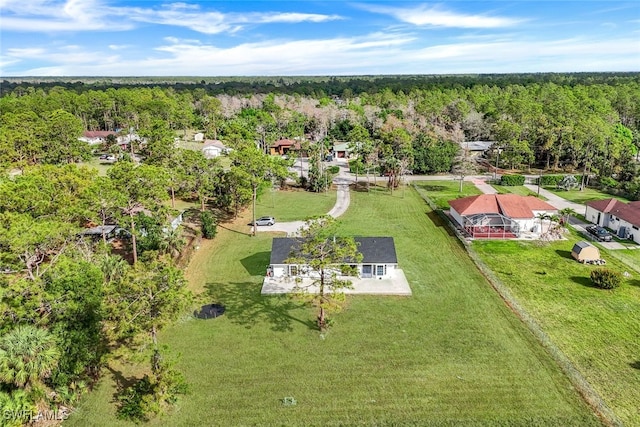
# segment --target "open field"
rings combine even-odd
[[[542,200],[546,200],[546,198],[542,196],[538,196],[537,192],[534,192],[527,188],[523,186],[505,186],[494,184],[492,184],[492,188],[493,186],[499,194],[517,194],[523,196],[534,196],[538,197]]]
[[[274,216],[276,221],[283,222],[301,220],[314,216],[325,214],[330,211],[336,202],[336,190],[332,189],[324,193],[312,193],[296,188],[285,190],[273,190],[269,188],[264,190],[262,195],[256,204],[256,217],[265,216]]]
[[[106,176],[107,172],[111,166],[111,164],[103,161],[99,159],[99,156],[93,156],[89,161],[79,163],[80,166],[86,166],[97,170],[100,176]]]
[[[352,193],[352,206],[339,223],[342,234],[370,236],[390,235],[395,238],[400,263],[412,287],[413,297],[349,297],[347,310],[334,316],[335,324],[327,334],[321,335],[312,327],[316,312],[285,297],[261,297],[260,286],[268,261],[272,235],[264,232],[253,238],[244,233],[248,210],[235,224],[225,224],[214,241],[203,243],[186,272],[193,290],[201,293],[202,302],[223,302],[228,310],[221,318],[203,321],[186,318],[161,333],[161,343],[182,354],[179,365],[191,385],[191,395],[181,399],[173,413],[148,423],[153,426],[302,425],[453,425],[586,426],[599,424],[556,365],[483,278],[445,226],[413,189],[393,194],[380,190],[370,193]],[[81,402],[78,413],[64,424],[73,426],[130,425],[114,418],[114,378],[125,379],[131,373],[115,371],[107,374],[95,390]],[[288,407],[281,402],[290,396],[298,403]],[[265,193],[262,203],[270,203]]]
[[[626,202],[630,200],[618,195],[614,195],[592,188],[586,188],[582,191],[576,189],[568,191],[560,190],[554,187],[545,188],[545,189],[552,192],[565,199],[573,202],[583,204],[589,201],[614,198]]]
[[[618,290],[610,291],[593,288],[588,275],[596,267],[580,264],[571,258],[570,251],[578,236],[573,234],[569,240],[555,242],[546,246],[539,246],[532,242],[504,241],[477,241],[472,244],[485,262],[498,276],[528,312],[534,316],[543,329],[553,341],[570,359],[587,380],[626,425],[637,425],[640,421],[640,410],[638,404],[640,399],[640,344],[638,340],[640,333],[640,271],[635,271],[617,260],[623,252],[601,250],[609,268],[619,271],[629,271],[632,275]],[[640,254],[635,251],[624,251],[627,263],[632,262],[639,266]]]
[[[428,192],[431,199],[439,209],[449,209],[448,201],[453,199],[482,194],[482,192],[472,183],[467,181],[463,182],[462,192],[459,191],[459,181],[455,180],[443,181],[416,181],[413,183],[418,189],[420,191]]]

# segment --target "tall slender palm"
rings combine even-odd
[[[41,386],[44,379],[48,377],[57,365],[60,355],[55,345],[54,337],[45,330],[31,325],[20,325],[0,338],[0,382],[17,386],[28,390],[36,386]]]

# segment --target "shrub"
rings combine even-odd
[[[340,167],[336,165],[332,165],[334,166],[331,166],[327,169],[328,173],[333,174],[338,174],[340,170]]]
[[[605,268],[599,268],[592,271],[590,276],[593,284],[598,287],[602,289],[613,289],[617,287],[621,284],[622,280],[622,276],[619,272],[615,271]]]
[[[365,172],[364,166],[362,162],[358,157],[357,159],[353,159],[349,160],[349,171],[352,173],[364,174]]]
[[[572,175],[567,175],[562,178],[562,180],[557,184],[557,188],[562,190],[569,191],[578,187],[578,181],[576,177]]]
[[[201,222],[202,236],[207,239],[213,239],[217,232],[217,223],[215,218],[213,214],[209,211],[205,211],[201,213]]]
[[[525,176],[521,175],[503,175],[500,181],[500,185],[507,186],[520,186],[524,185],[525,181]]]
[[[619,183],[614,179],[610,177],[600,177],[599,182],[600,185],[604,188],[614,189],[618,187]]]
[[[543,175],[538,178],[538,184],[543,187],[548,186],[556,187],[561,181],[564,177],[564,175]]]

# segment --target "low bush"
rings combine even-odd
[[[500,181],[500,185],[505,186],[520,186],[524,185],[525,181],[525,176],[521,175],[503,175]]]
[[[538,184],[543,187],[549,186],[550,187],[555,187],[561,182],[564,177],[564,175],[543,175],[538,178]]]
[[[592,271],[590,276],[593,284],[598,287],[602,289],[612,289],[617,288],[621,284],[622,280],[622,276],[619,272],[615,271],[605,268],[599,268]]]
[[[327,169],[328,173],[333,174],[338,174],[340,170],[340,167],[336,165],[332,165],[334,166],[331,166]]]

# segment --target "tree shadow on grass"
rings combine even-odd
[[[251,255],[240,260],[241,263],[247,272],[252,276],[266,276],[266,269],[269,263],[270,259],[270,252],[264,252],[258,252]]]
[[[112,403],[120,404],[120,397],[124,392],[126,390],[131,387],[141,379],[135,376],[128,377],[124,376],[122,372],[113,368],[112,366],[107,365],[106,369],[111,373],[115,386],[115,390],[112,396]]]
[[[419,184],[418,187],[426,191],[433,192],[439,192],[447,190],[447,186],[437,185],[423,184]]]
[[[560,256],[563,258],[572,259],[571,251],[561,250],[556,250],[555,252]]]
[[[447,223],[446,220],[441,217],[436,211],[431,210],[427,212],[428,219],[429,218],[436,227],[442,228],[446,231],[449,236],[455,237],[455,233],[454,232]]]
[[[583,286],[598,289],[600,289],[596,286],[595,286],[589,277],[579,276],[571,276],[570,279],[574,282]]]
[[[629,363],[629,364],[632,368],[640,370],[640,360],[633,362]]]
[[[640,279],[631,279],[627,280],[627,283],[632,286],[640,287]]]
[[[255,283],[209,283],[205,285],[207,295],[210,299],[225,306],[225,316],[232,322],[250,328],[256,324],[265,322],[270,324],[273,331],[282,332],[292,331],[295,323],[301,324],[315,331],[316,325],[313,321],[301,319],[290,313],[305,307],[304,303],[293,300],[288,295],[276,296],[262,296]]]
[[[221,224],[218,224],[217,227],[222,228],[226,230],[230,231],[234,233],[241,234],[247,236],[251,236],[251,232],[247,233],[236,230],[225,226]]]

